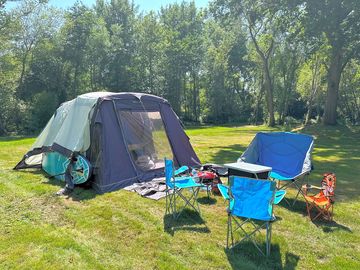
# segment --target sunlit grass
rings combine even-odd
[[[76,189],[71,198],[57,197],[53,194],[59,189],[61,184],[53,180],[49,180],[41,174],[28,171],[13,171],[12,167],[16,164],[31,145],[34,139],[28,138],[0,138],[0,269],[260,269],[360,269],[360,197],[359,193],[360,157],[359,132],[341,127],[324,128],[318,126],[299,131],[316,136],[313,160],[315,168],[309,181],[314,184],[319,184],[323,172],[332,171],[336,173],[338,181],[334,223],[313,223],[306,217],[304,201],[299,201],[293,209],[282,204],[274,209],[279,220],[273,225],[272,255],[267,259],[259,255],[251,245],[245,245],[231,253],[225,250],[226,232],[226,218],[225,205],[221,197],[215,197],[209,202],[204,191],[200,195],[200,205],[202,213],[202,219],[188,211],[177,223],[164,216],[165,200],[153,201],[123,190],[102,195],[98,195],[90,190]],[[245,149],[256,133],[260,131],[277,131],[277,128],[270,129],[263,126],[250,126],[228,127],[191,127],[187,132],[195,149],[203,163],[207,162],[222,163],[235,161]],[[290,200],[296,194],[292,190],[289,195]]]

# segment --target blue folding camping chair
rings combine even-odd
[[[227,232],[227,248],[233,248],[246,240],[251,240],[254,245],[259,251],[261,254],[265,255],[263,251],[254,239],[255,234],[265,227],[266,229],[266,256],[270,255],[271,239],[271,223],[276,220],[273,214],[273,204],[277,204],[282,200],[286,193],[284,190],[276,191],[276,184],[274,181],[266,180],[260,180],[245,178],[237,176],[230,176],[229,181],[229,187],[219,184],[218,186],[224,198],[229,201],[229,206],[227,208],[228,217]],[[243,236],[239,241],[235,241],[234,233],[239,230],[242,231]],[[250,223],[254,229],[252,231],[246,230],[245,225]]]
[[[288,132],[275,132],[267,133],[259,132],[255,137],[247,149],[238,160],[238,162],[244,162],[262,165],[272,167],[272,170],[269,176],[270,178],[278,181],[278,189],[285,189],[292,185],[297,189],[297,193],[293,205],[295,204],[297,198],[301,191],[301,187],[307,178],[312,169],[311,156],[314,141],[313,137],[308,135]]]
[[[180,174],[188,170],[188,166],[183,166],[177,170],[174,169],[173,161],[165,158],[165,167],[166,189],[166,213],[172,214],[175,219],[179,217],[184,209],[188,206],[190,207],[200,214],[200,210],[197,199],[198,194],[201,187],[204,187],[204,185],[195,182],[195,178],[190,176],[185,176],[179,177]],[[181,198],[185,203],[178,211],[177,207],[178,203],[177,202],[177,198]],[[187,196],[183,193],[184,189],[190,191],[190,196],[186,197]]]

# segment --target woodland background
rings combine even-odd
[[[79,1],[67,10],[57,9],[40,0],[25,0],[15,9],[6,9],[6,1],[0,0],[0,135],[33,134],[42,129],[59,104],[80,94],[92,91],[130,91],[151,93],[168,99],[176,112],[184,122],[220,124],[237,123],[279,125],[295,123],[309,124],[319,122],[329,125],[339,123],[358,126],[360,118],[360,0],[277,0],[217,0],[210,2],[207,8],[197,9],[195,2],[183,2],[165,6],[158,12],[143,13],[129,0],[97,1],[93,7],[87,7]]]

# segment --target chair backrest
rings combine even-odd
[[[174,172],[174,165],[172,160],[164,158],[165,166],[165,174],[166,184],[169,184],[172,180],[173,182]]]
[[[323,173],[323,178],[321,182],[321,183],[323,190],[323,194],[328,197],[330,197],[330,200],[334,200],[336,184],[336,175],[333,173],[325,173],[324,175]]]
[[[256,134],[255,138],[240,158],[246,162],[272,167],[272,171],[279,173],[283,176],[291,178],[311,170],[311,153],[313,145],[313,137],[308,135],[288,132],[273,132],[265,133],[261,132]]]
[[[231,176],[230,179],[230,190],[229,188],[230,197],[234,200],[232,206],[231,210],[232,214],[241,217],[250,218],[260,220],[268,221],[274,219],[272,214],[274,197],[276,189],[276,184],[274,181],[266,180],[258,180],[235,176]]]

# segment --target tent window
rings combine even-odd
[[[160,112],[156,111],[151,112],[137,111],[122,110],[118,112],[123,128],[123,132],[128,149],[133,160],[137,167],[143,171],[147,171],[164,167],[164,157],[173,158],[171,147],[163,123]]]

